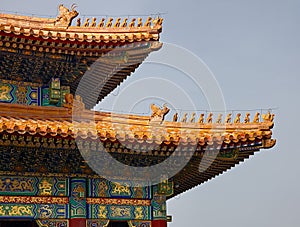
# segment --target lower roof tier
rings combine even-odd
[[[112,179],[142,179],[148,181],[161,178],[162,174],[174,183],[174,196],[205,182],[231,168],[261,149],[273,147],[276,141],[272,138],[272,132],[273,122],[265,117],[264,122],[240,123],[199,123],[156,121],[146,116],[123,115],[82,110],[81,119],[77,119],[67,108],[49,107],[38,107],[13,104],[0,104],[0,174],[10,175],[23,174],[32,175],[81,176],[90,178],[102,176]],[[116,167],[116,163],[122,163],[121,167]],[[149,172],[150,167],[159,166]],[[136,173],[136,167],[140,167]]]

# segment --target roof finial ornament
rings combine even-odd
[[[264,122],[273,122],[275,114],[273,113],[272,115],[270,112],[269,110],[267,114],[262,114],[262,119],[263,117]]]
[[[163,22],[163,18],[159,17],[157,17],[157,18],[153,20],[154,27],[155,26],[161,26]]]
[[[165,116],[167,115],[170,110],[167,106],[168,105],[164,104],[162,109],[155,105],[156,104],[151,104],[151,106],[150,106],[152,111],[151,118],[150,116],[150,121],[153,120],[159,120],[161,122],[163,121]]]
[[[70,26],[73,19],[77,16],[78,16],[78,12],[74,9],[78,6],[76,4],[72,4],[71,9],[71,11],[62,4],[60,4],[59,7],[59,14],[56,19],[54,23],[56,27],[57,26],[68,27]]]
[[[84,110],[85,110],[85,104],[84,104],[82,99],[81,96],[77,95],[75,95],[75,99],[73,94],[67,93],[65,96],[65,104],[62,106],[68,109],[68,111],[70,114],[75,113],[78,115],[79,114]]]

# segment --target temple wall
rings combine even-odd
[[[110,221],[130,221],[130,226],[143,227],[155,227],[152,222],[161,223],[166,223],[166,196],[162,183],[158,186],[133,187],[130,182],[123,184],[108,181],[104,179],[69,178],[47,177],[1,176],[0,181],[0,218],[13,218],[36,219],[39,226],[81,227],[85,226],[90,227],[104,226]]]

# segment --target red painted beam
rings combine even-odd
[[[75,219],[70,219],[69,222],[69,227],[86,227],[86,219],[82,218],[73,218]]]
[[[167,227],[167,221],[165,220],[153,220],[152,223],[152,227]]]

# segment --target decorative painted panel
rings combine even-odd
[[[15,103],[17,102],[16,95],[16,86],[11,84],[2,82],[0,80],[0,102],[9,103]]]
[[[166,195],[160,194],[160,190],[158,186],[154,186],[153,189],[153,198],[151,202],[152,210],[153,220],[166,220]]]
[[[59,103],[61,95],[60,88],[60,79],[58,78],[53,78],[50,80],[49,87],[49,103],[51,104],[55,104],[55,105]]]
[[[21,82],[13,81],[3,80],[1,81],[0,82],[0,102],[9,103],[16,103],[30,105],[41,105],[42,95],[41,91],[41,87],[37,84],[25,82],[19,81]]]
[[[89,218],[94,219],[100,218],[100,219],[121,220],[151,220],[151,207],[149,206],[141,206],[119,205],[106,205],[92,204],[94,205],[89,205]]]
[[[0,102],[7,103],[15,103],[28,105],[43,106],[62,106],[65,102],[64,98],[65,94],[70,93],[70,86],[60,86],[60,82],[59,79],[53,79],[48,86],[41,86],[43,85],[32,83],[19,81],[0,80]]]
[[[109,224],[109,220],[105,219],[104,220],[94,219],[89,219],[88,218],[86,227],[103,227],[108,225]],[[131,227],[151,227],[151,221],[128,221],[128,225]]]
[[[19,177],[5,176],[1,176],[0,181],[0,195],[26,195],[30,196],[31,195],[54,196],[69,196],[68,185],[68,179],[60,178],[49,178],[27,177]]]
[[[111,182],[107,180],[103,179],[90,179],[89,182],[89,187],[88,196],[91,197],[115,197],[126,198],[147,199],[151,199],[151,188],[150,186],[144,187],[131,187],[132,183],[128,182],[129,183],[122,184],[115,182]]]
[[[97,219],[88,219],[87,222],[86,227],[103,227],[108,225],[109,221],[110,220],[104,219],[105,220]]]
[[[131,223],[130,222],[129,225],[130,227],[151,227],[151,221],[131,221]],[[131,224],[131,226],[130,225]]]
[[[168,180],[166,180],[162,181],[162,182],[158,184],[157,189],[157,193],[160,194],[168,196],[170,196],[174,193],[173,190],[173,182],[169,182]]]
[[[38,220],[36,221],[39,227],[68,227],[69,225],[69,221],[66,219],[48,219],[44,220]]]
[[[50,219],[64,218],[68,218],[68,205],[66,204],[0,204],[0,218],[10,218],[14,217],[19,218],[41,219],[45,219],[52,218]]]
[[[41,89],[42,88],[38,87],[27,86],[26,93],[26,103],[27,105],[31,105],[40,106],[41,104]]]
[[[73,178],[72,180],[71,178],[71,190],[70,203],[70,207],[71,215],[70,213],[71,218],[86,218],[86,179],[77,178]]]

